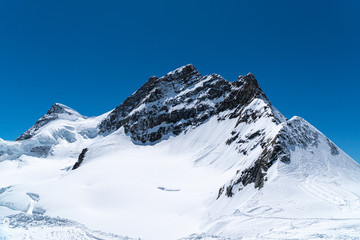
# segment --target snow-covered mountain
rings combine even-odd
[[[0,239],[167,239],[360,239],[360,166],[313,126],[299,116],[287,120],[270,102],[252,74],[241,76],[233,83],[216,74],[202,76],[193,65],[185,65],[160,78],[152,77],[139,89],[116,108],[100,116],[89,118],[62,104],[54,104],[48,112],[14,142],[0,140]]]

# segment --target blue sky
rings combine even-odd
[[[297,115],[305,118],[356,160],[360,161],[359,93],[360,39],[360,1],[297,1],[293,0],[279,1],[185,1],[45,1],[15,1],[0,1],[0,67],[1,88],[0,103],[0,138],[13,140],[28,128],[56,102],[65,104],[88,116],[99,115],[115,107],[136,90],[152,75],[161,76],[180,66],[192,62],[202,74],[218,73],[229,80],[236,80],[237,76],[252,72],[274,105],[288,118]]]

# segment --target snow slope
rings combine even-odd
[[[0,239],[167,239],[360,239],[360,166],[308,122],[298,116],[288,120],[272,106],[252,75],[241,76],[237,82],[228,82],[217,75],[201,76],[192,65],[186,65],[160,78],[153,77],[142,87],[117,108],[98,117],[88,118],[61,104],[56,104],[31,128],[14,142],[0,141]],[[71,170],[79,155],[86,147],[85,156],[78,169]]]

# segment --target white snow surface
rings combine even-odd
[[[84,118],[80,115],[75,119],[60,118],[42,127],[33,138],[19,142],[1,141],[0,148],[7,151],[0,161],[0,239],[147,239],[152,240],[195,239],[360,239],[360,166],[339,149],[337,154],[331,154],[328,139],[303,119],[296,117],[279,124],[265,117],[255,122],[237,124],[237,119],[218,120],[218,116],[214,116],[203,124],[153,145],[135,145],[122,128],[107,136],[97,135],[96,127],[109,113],[93,118]],[[230,181],[238,170],[245,170],[260,156],[262,149],[256,137],[242,144],[225,144],[235,130],[240,139],[262,130],[266,139],[272,140],[289,123],[305,126],[318,135],[318,144],[305,147],[291,147],[291,163],[276,161],[267,173],[267,180],[262,188],[255,188],[253,183],[234,193],[232,198],[222,195],[217,200],[219,188]],[[45,157],[32,156],[24,153],[25,147],[42,141],[51,142],[51,154]],[[79,169],[71,170],[83,148],[89,148]],[[257,98],[247,108],[262,111],[267,103]],[[71,134],[59,135],[63,128]],[[15,152],[19,153],[14,158],[9,155]],[[248,154],[244,155],[240,150],[246,150]]]

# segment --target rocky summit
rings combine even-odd
[[[129,134],[134,141],[144,143],[153,143],[168,138],[169,136],[178,135],[189,127],[196,127],[215,115],[224,118],[228,117],[233,118],[238,117],[244,107],[256,98],[262,99],[267,102],[270,109],[272,107],[264,93],[259,86],[254,76],[250,73],[245,76],[240,76],[236,82],[231,82],[224,79],[219,75],[215,74],[203,76],[198,72],[194,66],[190,64],[179,68],[171,72],[160,78],[156,77],[152,77],[137,91],[112,111],[104,121],[99,125],[100,133],[107,134],[124,126],[125,133]],[[281,121],[282,117],[279,119],[275,118],[276,121]],[[247,115],[242,117],[250,117]]]

